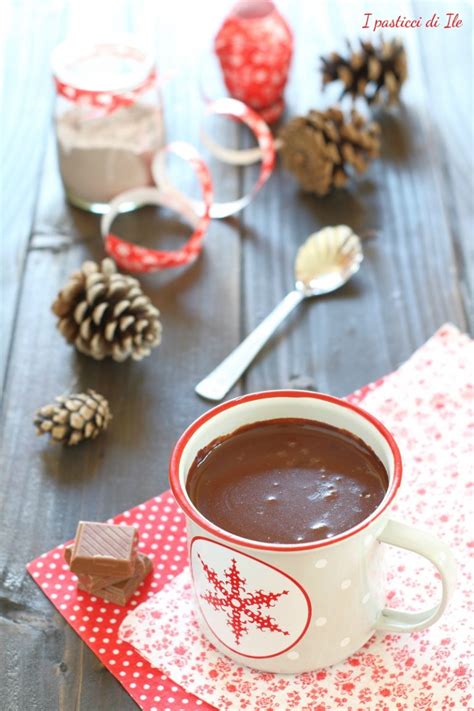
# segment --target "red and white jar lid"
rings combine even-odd
[[[88,42],[81,39],[68,39],[57,46],[52,54],[51,61],[54,80],[58,94],[71,102],[84,104],[110,111],[121,106],[126,106],[135,102],[138,96],[154,86],[156,82],[156,72],[154,54],[131,35],[119,34],[93,42]]]

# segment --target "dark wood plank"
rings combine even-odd
[[[0,303],[0,320],[2,324],[2,337],[0,341],[0,392],[3,386],[22,277],[27,246],[32,224],[39,186],[39,177],[45,150],[45,138],[49,127],[53,97],[53,88],[49,68],[49,55],[64,30],[65,8],[49,3],[38,3],[33,6],[28,0],[11,4],[4,16],[5,27],[3,92],[0,101],[2,108],[0,155],[2,170],[1,211],[2,215],[0,249],[2,296]]]

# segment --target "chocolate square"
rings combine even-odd
[[[94,592],[95,595],[102,598],[107,601],[122,606],[126,605],[129,600],[151,570],[152,566],[151,560],[145,555],[139,554],[136,563],[136,573],[130,578],[101,589]],[[87,590],[79,580],[78,589]]]
[[[70,560],[70,568],[72,572],[79,574],[120,577],[124,579],[133,575],[138,545],[138,533],[134,527],[81,521],[78,526]]]
[[[124,580],[124,575],[112,576],[102,576],[82,574],[77,574],[78,580],[81,586],[81,589],[83,589],[90,593],[95,593],[101,589],[120,582]],[[73,547],[73,545],[69,545],[64,550],[64,557],[67,563],[70,564]],[[136,571],[137,562],[142,554],[138,554],[135,563],[133,576]]]

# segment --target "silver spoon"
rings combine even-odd
[[[363,259],[363,254],[360,239],[348,226],[341,225],[334,227],[327,227],[310,236],[297,252],[295,263],[295,289],[286,296],[281,302],[230,355],[196,386],[195,391],[204,398],[215,401],[221,400],[240,377],[279,325],[296,306],[306,298],[326,294],[336,290],[346,283],[358,270]]]

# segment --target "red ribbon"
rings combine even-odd
[[[102,217],[101,228],[106,252],[114,259],[120,268],[133,272],[149,272],[186,265],[195,260],[201,251],[203,238],[210,220],[210,209],[213,197],[211,176],[205,163],[193,146],[183,142],[174,142],[163,149],[159,153],[170,152],[187,161],[195,171],[201,187],[203,202],[203,214],[198,218],[192,205],[186,198],[172,188],[138,188],[121,194],[111,201],[109,211]],[[178,211],[192,224],[194,230],[185,245],[177,250],[157,250],[141,247],[120,238],[109,231],[111,224],[120,211],[120,206],[128,202],[133,202],[137,207],[151,204],[165,206]]]
[[[198,153],[191,145],[179,142],[171,144],[157,153],[153,162],[152,173],[159,188],[139,188],[122,193],[111,201],[108,212],[102,217],[101,230],[107,252],[121,268],[135,272],[149,272],[186,265],[195,260],[201,251],[203,239],[211,218],[223,218],[235,213],[250,203],[253,197],[270,176],[275,162],[275,151],[273,138],[270,130],[261,117],[247,106],[236,100],[226,98],[217,100],[207,107],[208,113],[230,116],[243,122],[252,130],[257,140],[262,159],[260,174],[257,181],[251,191],[237,200],[219,203],[214,203],[211,177],[208,167]],[[141,247],[122,239],[110,232],[111,225],[125,204],[133,202],[137,207],[149,204],[168,206],[181,213],[188,222],[194,227],[194,231],[184,247],[173,251],[157,250]],[[164,166],[166,151],[176,155],[187,161],[195,171],[201,187],[202,202],[191,201],[170,184]]]
[[[82,103],[94,107],[104,109],[108,112],[112,112],[121,107],[125,107],[134,104],[139,96],[152,88],[156,85],[157,75],[155,70],[152,70],[146,79],[141,84],[134,86],[131,90],[116,92],[91,90],[75,87],[70,84],[63,82],[56,76],[53,77],[57,93],[61,96],[70,101],[76,103]]]

